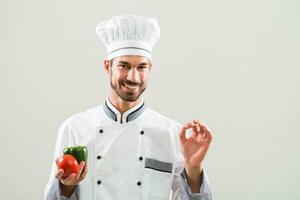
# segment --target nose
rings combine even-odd
[[[129,71],[127,77],[127,79],[133,82],[139,83],[140,82],[139,71],[138,73],[137,69],[133,68],[130,70]]]

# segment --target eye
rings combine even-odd
[[[130,67],[129,66],[125,64],[119,64],[118,67],[122,69],[126,69]]]
[[[137,68],[140,70],[143,70],[147,68],[147,66],[145,65],[141,65]]]

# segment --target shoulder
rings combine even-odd
[[[101,114],[102,109],[102,105],[99,105],[92,107],[84,111],[82,111],[78,113],[74,114],[69,117],[65,119],[61,125],[61,127],[72,126],[78,125],[79,124],[92,123],[96,122]]]
[[[148,121],[155,124],[157,126],[161,126],[161,128],[165,128],[177,130],[181,128],[183,126],[180,123],[163,115],[160,113],[151,109],[152,108],[147,108],[145,113],[147,118],[149,119]]]

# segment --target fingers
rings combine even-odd
[[[206,126],[203,122],[199,122],[199,126],[200,124],[202,131],[203,129],[202,137],[203,135],[203,139],[208,145],[212,140],[212,134],[210,130],[207,125]]]
[[[192,129],[191,139],[192,138],[197,138],[199,140],[204,140],[206,142],[210,142],[212,139],[212,135],[210,130],[207,125],[206,125],[202,122],[198,120],[193,120],[192,122],[188,123],[182,127],[185,129],[185,133],[187,129]],[[181,138],[182,141],[185,138]],[[181,132],[182,134],[182,131]]]
[[[79,169],[80,169],[78,173],[76,175],[76,179],[80,179],[79,178],[85,166],[85,162],[83,161],[81,161],[79,165]]]
[[[56,171],[55,176],[57,179],[60,179],[62,176],[64,172],[64,170],[62,169],[58,169],[60,170]]]
[[[208,129],[207,128],[206,135],[206,139],[209,144],[212,140],[213,138],[211,131]]]
[[[192,128],[192,130],[198,133],[202,133],[203,135],[204,129],[204,124],[198,120],[193,120],[193,121],[185,125],[184,127],[188,128],[186,129]]]
[[[188,129],[192,129],[192,134],[189,136],[192,138],[196,138],[198,134],[201,130],[201,128],[199,124],[195,123],[195,119],[194,121],[186,124],[181,128],[180,133],[180,137],[181,143],[185,143],[188,139],[186,137],[186,132]]]
[[[76,176],[76,174],[74,173],[72,173],[65,178],[62,177],[61,179],[60,177],[60,181],[65,185],[74,185],[75,180]]]
[[[203,128],[201,128],[200,123],[199,125],[198,121],[194,120],[193,121],[189,123],[184,126],[186,129],[192,129],[192,133],[190,137],[193,138],[197,137],[198,134],[202,132],[203,132]]]
[[[186,128],[185,129],[193,128],[194,126],[194,122],[189,122],[191,123],[188,123],[182,127]]]
[[[193,122],[195,121],[191,122],[185,125],[184,127],[187,129],[192,129],[192,132],[191,137],[195,137],[200,130],[200,129],[199,125],[198,125]]]
[[[81,163],[80,161],[79,168],[80,169],[79,172],[77,174],[73,173],[69,174],[67,177],[63,177],[64,171],[63,169],[60,169],[56,171],[55,176],[58,180],[59,179],[62,184],[67,185],[78,185],[85,177],[87,173],[87,166],[85,162],[83,160]]]
[[[88,165],[85,165],[82,173],[77,182],[79,183],[80,182],[85,178],[88,171],[87,166]]]
[[[184,144],[187,140],[186,135],[186,131],[187,127],[185,126],[183,126],[180,131],[180,134],[179,135],[181,143]]]
[[[198,132],[202,134],[205,134],[206,131],[209,131],[208,127],[202,122],[198,120],[193,120],[194,124],[198,127],[199,127]]]

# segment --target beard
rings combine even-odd
[[[112,79],[112,75],[111,73],[110,82],[111,87],[121,99],[127,102],[135,102],[146,89],[146,84],[143,85],[143,83],[136,83],[126,80],[118,80],[118,86],[117,84],[113,84]],[[139,88],[137,92],[126,92],[122,90],[122,87],[124,87],[124,83],[128,85],[137,86]]]

